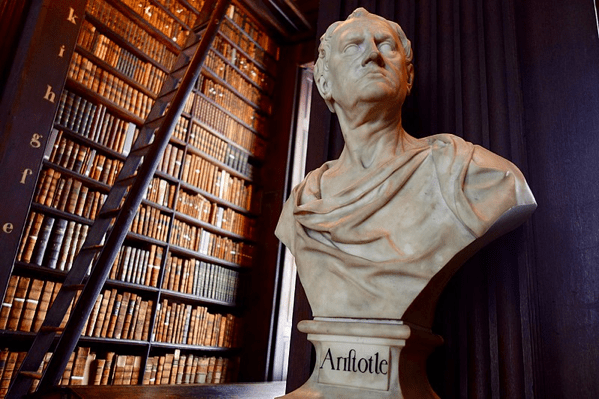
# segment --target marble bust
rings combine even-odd
[[[414,74],[411,44],[398,24],[358,8],[344,21],[333,23],[322,37],[314,73],[315,83],[330,110],[337,115],[345,143],[339,159],[328,162],[310,173],[293,191],[284,207],[275,233],[295,256],[300,279],[306,292],[315,317],[405,319],[406,312],[437,274],[441,274],[436,286],[428,289],[430,298],[419,299],[420,307],[410,316],[416,324],[429,326],[438,295],[453,272],[482,245],[521,224],[536,209],[536,202],[521,172],[508,160],[450,134],[441,134],[417,140],[402,128],[401,107],[412,86]]]

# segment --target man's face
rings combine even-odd
[[[352,19],[344,23],[334,31],[331,41],[331,51],[328,63],[329,69],[326,76],[333,102],[338,104],[344,109],[349,109],[359,101],[374,102],[388,101],[395,102],[400,101],[397,105],[401,106],[411,87],[411,72],[407,69],[403,47],[397,34],[388,23],[377,18],[367,16]]]

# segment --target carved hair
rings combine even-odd
[[[330,40],[337,27],[345,21],[337,21],[329,26],[324,34],[320,38],[321,42],[318,49],[319,55],[314,67],[314,78],[317,82],[324,72],[328,70],[328,61],[330,54],[331,47]],[[390,21],[382,17],[375,14],[372,14],[365,9],[361,7],[355,10],[347,17],[346,21],[356,18],[366,17],[371,16],[379,19],[387,23],[397,33],[403,47],[404,51],[406,65],[410,65],[412,63],[413,55],[410,41],[406,36],[403,30],[396,22]]]

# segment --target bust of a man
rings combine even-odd
[[[359,8],[344,21],[332,24],[322,37],[314,74],[317,87],[332,113],[337,114],[345,144],[339,159],[328,162],[308,174],[302,183],[295,187],[282,212],[276,234],[295,256],[300,277],[315,317],[386,319],[404,319],[406,312],[426,287],[433,298],[418,301],[424,304],[415,321],[422,325],[430,324],[436,298],[451,275],[473,252],[489,241],[521,224],[536,208],[535,200],[522,174],[515,165],[483,148],[448,133],[420,139],[413,138],[402,128],[401,107],[412,88],[414,72],[411,45],[399,25]]]

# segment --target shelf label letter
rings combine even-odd
[[[65,45],[61,45],[60,50],[58,56],[62,58],[66,49]]]
[[[9,234],[13,232],[14,227],[12,223],[5,223],[3,226],[2,230],[6,233]]]
[[[21,184],[26,184],[26,180],[27,176],[32,175],[33,171],[32,170],[27,168],[28,169],[24,169],[22,173],[22,177],[20,181]]]
[[[56,102],[55,101],[56,94],[53,92],[52,91],[52,87],[49,85],[47,85],[47,90],[45,95],[44,98],[52,103]]]
[[[76,23],[77,25],[76,18],[78,18],[74,13],[75,10],[71,7],[69,7],[70,11],[69,10],[69,15],[67,18],[68,21],[76,25]]]
[[[41,143],[39,140],[44,137],[36,133],[34,133],[30,141],[30,143],[31,147],[35,148],[39,148],[41,147]]]

